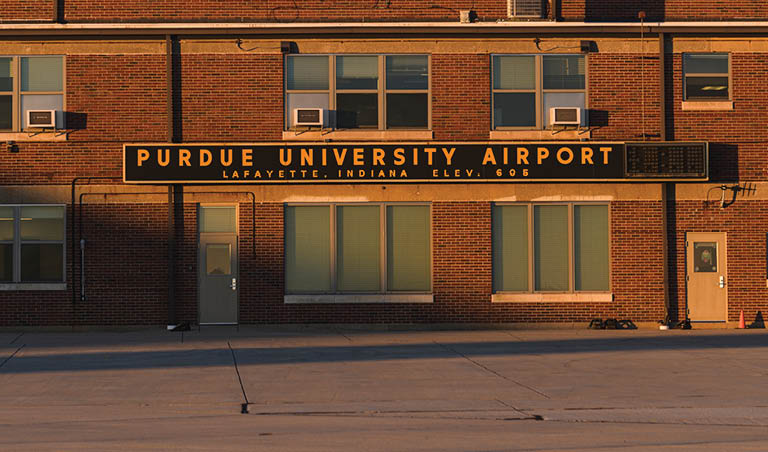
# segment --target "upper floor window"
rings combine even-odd
[[[684,100],[731,100],[730,77],[730,59],[728,53],[709,53],[705,54],[683,54],[684,89]]]
[[[0,131],[18,131],[27,129],[27,110],[56,110],[56,126],[62,129],[64,117],[64,71],[63,56],[0,56]]]
[[[585,57],[581,55],[494,55],[492,58],[493,98],[493,125],[495,129],[541,129],[550,127],[550,107],[578,107],[582,109],[581,120],[582,125],[586,125],[586,70]]]
[[[65,206],[33,205],[0,205],[0,283],[60,283],[64,281]]]
[[[324,113],[323,122],[325,128],[346,129],[430,129],[429,55],[288,55],[286,62],[286,103],[285,123],[288,129],[295,128],[293,111],[297,108],[322,108]]]

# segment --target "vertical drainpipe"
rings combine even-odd
[[[168,258],[168,314],[167,323],[169,327],[176,324],[176,295],[175,291],[176,279],[176,256],[174,202],[174,186],[169,184],[168,187],[168,222],[167,226]],[[171,35],[166,35],[165,39],[166,51],[166,104],[167,126],[167,140],[170,144],[175,141],[173,110],[173,67],[172,63],[173,51],[173,43]]]
[[[669,223],[668,213],[669,197],[674,191],[673,183],[669,182],[661,183],[662,218],[663,228],[662,227],[663,239],[663,281],[665,316],[663,320],[666,325],[671,321],[670,314],[670,287],[669,280],[671,272],[669,266],[669,248],[670,244],[669,240],[668,221]],[[660,137],[661,141],[667,141],[666,124],[666,93],[665,70],[665,34],[659,30],[659,88],[660,122]]]

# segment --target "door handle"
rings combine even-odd
[[[721,275],[719,278],[719,286],[720,288],[724,288],[725,285],[724,276]]]
[[[236,278],[232,278],[230,287],[234,292],[237,288],[237,285]]]

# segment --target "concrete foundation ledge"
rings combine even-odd
[[[324,295],[284,295],[284,304],[312,304],[335,303],[431,303],[435,300],[432,294],[328,294]]]
[[[584,303],[605,302],[613,302],[613,293],[497,293],[492,295],[491,301],[495,303],[535,303],[558,302],[580,302]]]

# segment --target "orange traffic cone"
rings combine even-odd
[[[745,324],[744,313],[742,309],[740,312],[740,316],[738,328],[740,329],[744,329],[746,328]]]

